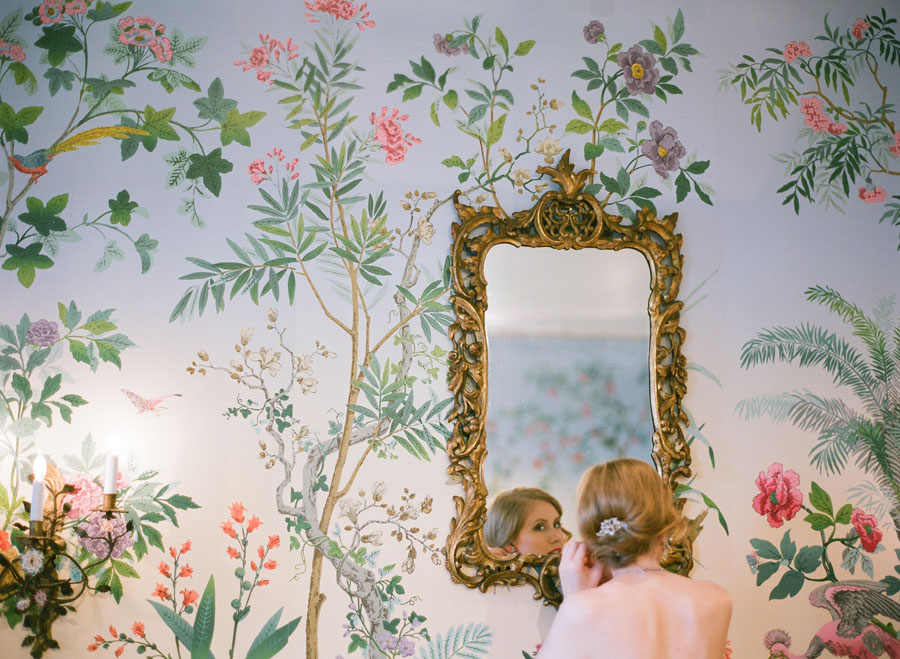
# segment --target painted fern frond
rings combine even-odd
[[[776,361],[792,364],[795,360],[800,367],[821,366],[831,374],[835,384],[849,386],[867,407],[883,398],[883,390],[859,352],[843,339],[820,327],[805,323],[796,328],[777,327],[759,332],[756,338],[746,343],[742,348],[741,365],[745,368]]]
[[[895,327],[894,311],[896,299],[893,295],[881,298],[877,301],[872,313],[872,319],[885,335],[890,335],[893,331]]]
[[[788,420],[791,410],[797,401],[794,393],[785,393],[777,394],[766,394],[742,400],[737,403],[735,411],[742,419],[747,420],[764,416],[768,416],[778,424]]]
[[[461,625],[449,628],[444,637],[439,634],[430,641],[427,646],[420,650],[420,659],[479,659],[486,657],[492,641],[492,633],[487,625],[471,623],[465,626]]]
[[[854,329],[853,334],[861,339],[867,346],[873,375],[887,387],[894,372],[894,364],[888,351],[888,344],[886,334],[879,325],[865,314],[860,307],[847,301],[836,291],[828,287],[814,286],[806,291],[807,299],[827,306],[841,317],[843,321],[849,323]]]
[[[810,454],[811,464],[821,472],[827,475],[836,474],[842,472],[848,461],[851,452],[849,424],[840,426],[833,426],[820,431],[817,444],[811,449]]]
[[[829,399],[823,398],[809,392],[795,392],[793,395],[796,401],[790,412],[790,419],[793,424],[804,430],[820,431],[829,428],[847,428],[846,432],[850,432],[860,420],[857,413],[846,405],[842,400],[833,398]]]

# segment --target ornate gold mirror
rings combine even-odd
[[[642,294],[632,284],[624,286],[603,273],[609,259],[596,261],[588,287],[570,282],[571,287],[615,289],[620,297],[638,297],[646,318],[644,333],[629,331],[616,339],[639,347],[644,394],[649,410],[644,419],[620,419],[629,437],[652,437],[645,448],[663,478],[674,489],[678,481],[690,476],[690,452],[683,430],[688,420],[681,406],[686,390],[686,362],[681,350],[685,334],[679,323],[682,304],[677,298],[682,274],[681,235],[675,233],[677,213],[658,219],[646,208],[632,221],[606,213],[600,201],[582,190],[592,170],[574,171],[567,151],[556,167],[537,168],[539,173],[550,176],[560,189],[545,192],[530,209],[508,215],[493,206],[470,207],[461,202],[459,192],[453,197],[459,219],[453,226],[451,269],[453,288],[451,299],[456,318],[449,331],[453,345],[449,365],[449,385],[453,394],[452,435],[448,443],[449,473],[464,486],[464,497],[455,497],[456,511],[448,541],[447,565],[453,580],[484,591],[495,585],[533,584],[536,597],[556,605],[561,599],[556,586],[558,555],[506,553],[487,546],[483,531],[489,497],[497,492],[492,483],[499,469],[490,463],[492,431],[496,433],[500,395],[491,398],[492,412],[489,417],[489,372],[494,378],[499,371],[490,359],[533,363],[532,372],[505,369],[510,379],[531,380],[545,370],[528,337],[519,337],[507,347],[504,328],[560,323],[559,313],[541,310],[527,317],[488,311],[490,278],[485,275],[488,252],[518,248],[518,253],[547,251],[526,248],[594,251],[586,257],[632,256],[632,262],[624,269],[634,273],[635,252],[645,261]],[[691,546],[669,546],[663,564],[686,574],[692,566]],[[581,325],[640,326],[632,310],[626,320],[590,319]],[[596,349],[579,344],[578,331],[568,352],[592,353]],[[545,278],[548,272],[532,271],[530,287]],[[544,427],[544,433],[558,433],[563,444],[565,429]],[[526,427],[520,440],[525,448],[531,437]],[[585,307],[600,304],[587,298],[580,303]],[[551,355],[544,357],[557,365],[564,363]],[[634,363],[634,352],[620,359]],[[628,353],[614,342],[613,352]],[[597,441],[603,441],[603,431],[593,433]],[[552,386],[547,395],[560,395]],[[567,374],[586,378],[585,372]],[[554,376],[566,380],[566,372]],[[593,464],[585,459],[584,469]]]

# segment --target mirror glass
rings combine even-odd
[[[485,320],[488,349],[488,394],[484,475],[489,504],[497,493],[515,487],[539,487],[554,496],[563,507],[563,527],[578,535],[574,517],[576,484],[586,467],[623,455],[651,462],[653,423],[650,404],[649,364],[650,322],[647,305],[650,293],[650,269],[644,256],[636,250],[527,248],[503,244],[493,246],[485,257],[484,268],[487,296]]]

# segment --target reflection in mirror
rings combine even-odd
[[[489,546],[503,548],[512,542],[488,531],[500,516],[509,529],[514,520],[520,523],[519,533],[529,533],[526,515],[540,502],[557,501],[562,510],[562,527],[575,529],[575,486],[586,467],[624,455],[651,462],[653,424],[650,410],[649,359],[650,324],[647,306],[650,289],[650,269],[643,255],[632,248],[617,251],[590,249],[566,251],[501,244],[494,246],[486,256],[484,269],[488,293],[485,321],[489,355],[490,394],[487,411],[487,456],[483,469],[490,502],[484,537]],[[511,505],[511,488],[541,488],[550,498],[533,496],[531,507]],[[533,545],[551,549],[556,538]]]

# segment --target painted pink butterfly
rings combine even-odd
[[[148,412],[152,412],[159,417],[159,410],[167,408],[159,404],[168,397],[181,397],[183,394],[170,394],[151,399],[147,399],[139,395],[125,389],[121,389],[138,411],[138,415]]]

